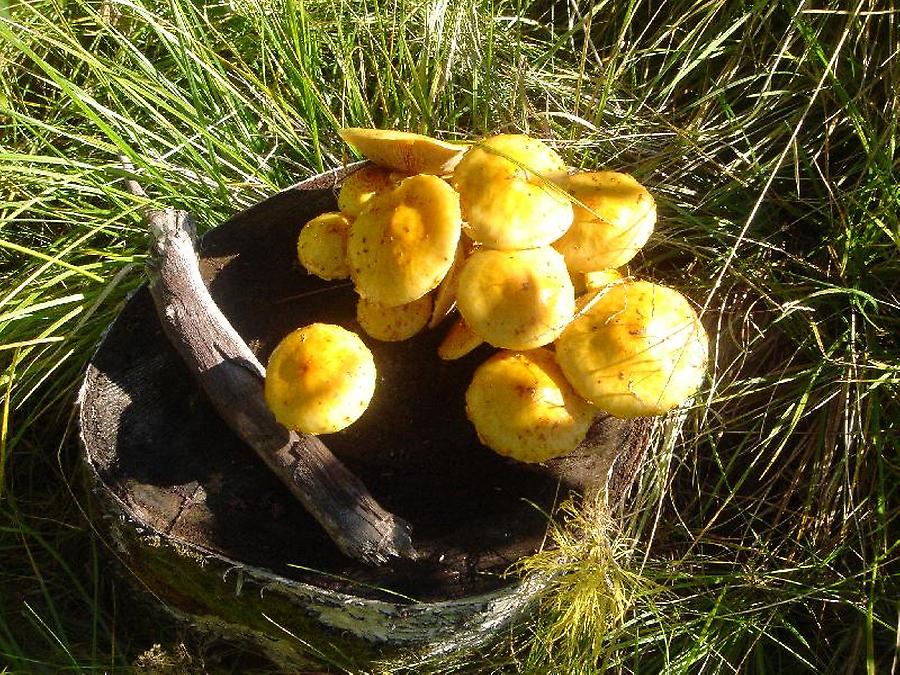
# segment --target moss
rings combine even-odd
[[[242,566],[227,567],[218,560],[196,553],[188,557],[183,554],[184,545],[171,543],[163,539],[163,545],[147,547],[141,538],[123,534],[130,570],[158,597],[178,613],[186,615],[196,627],[203,630],[239,636],[257,643],[275,662],[290,663],[292,667],[331,665],[338,668],[355,670],[388,655],[383,650],[348,633],[329,630],[277,589],[270,589],[249,575]]]

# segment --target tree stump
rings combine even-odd
[[[261,461],[221,420],[164,334],[146,286],[137,291],[108,330],[86,372],[79,400],[80,434],[91,487],[103,524],[121,559],[167,610],[200,629],[252,642],[277,663],[292,669],[333,660],[360,666],[405,649],[432,646],[476,645],[528,610],[547,579],[518,579],[504,574],[511,564],[545,545],[549,513],[570,494],[604,489],[617,500],[632,483],[647,441],[648,423],[598,418],[584,444],[570,456],[537,465],[522,464],[498,456],[480,444],[464,410],[464,393],[475,368],[493,351],[485,345],[461,360],[443,363],[435,351],[450,323],[397,344],[369,340],[355,322],[356,295],[349,282],[326,282],[306,273],[296,260],[296,239],[304,222],[336,206],[336,189],[351,167],[313,177],[244,211],[203,237],[200,255],[201,273],[217,305],[263,364],[284,334],[312,322],[336,323],[360,334],[373,353],[379,376],[374,400],[361,419],[346,430],[324,437],[329,448],[365,485],[381,505],[410,524],[418,558],[371,566],[346,556]]]

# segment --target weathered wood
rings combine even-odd
[[[380,506],[357,477],[340,462],[316,436],[290,431],[276,421],[266,405],[263,390],[265,369],[212,300],[200,275],[193,243],[196,231],[188,213],[177,210],[149,210],[145,216],[153,238],[150,289],[162,324],[170,340],[184,360],[188,370],[196,375],[203,389],[224,421],[254,450],[324,528],[344,553],[369,563],[381,564],[394,557],[415,557],[409,525]]]

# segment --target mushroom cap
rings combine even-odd
[[[287,335],[276,347],[268,361],[264,390],[267,403],[277,421],[286,427],[306,433],[317,434],[339,431],[356,421],[366,409],[373,395],[376,381],[376,371],[372,354],[357,335],[339,326],[330,324],[316,323],[298,329]]]
[[[497,347],[523,350],[536,348],[552,342],[572,319],[574,311],[574,289],[562,256],[550,247],[515,251],[503,251],[491,249],[479,249],[467,260],[461,272],[457,294],[457,307],[470,328],[487,342]]]
[[[543,348],[524,352],[503,351],[491,357],[476,370],[466,393],[466,411],[482,443],[500,454],[525,462],[540,462],[571,452],[583,441],[597,411],[575,393],[555,361],[551,351]]]
[[[490,137],[469,149],[454,171],[452,181],[459,194],[463,216],[467,223],[466,234],[486,247],[507,250],[533,248],[548,245],[563,235],[572,224],[573,208],[565,192],[554,186],[566,176],[567,169],[561,157],[541,141],[524,135],[509,134]]]
[[[350,218],[355,218],[372,196],[399,183],[406,176],[374,164],[370,164],[362,167],[345,178],[338,194],[338,207],[341,212]]]
[[[602,270],[593,271],[583,273],[583,282],[586,291],[598,291],[612,284],[623,280],[624,276],[621,272],[615,269],[604,269]]]
[[[451,327],[438,347],[437,352],[440,359],[449,361],[458,359],[470,353],[484,342],[482,338],[476,334],[469,327],[461,316]]]
[[[383,167],[408,174],[428,174],[441,175],[450,173],[462,157],[467,148],[466,145],[446,142],[416,133],[391,130],[360,128],[345,128],[338,131],[341,138],[369,160]]]
[[[371,198],[351,226],[348,249],[351,276],[361,297],[386,305],[402,305],[416,300],[437,286],[447,273],[454,259],[461,231],[461,219],[458,196],[448,184],[433,175],[417,175],[405,179],[395,187],[388,189]]]
[[[412,337],[421,331],[426,325],[431,317],[432,309],[432,299],[429,293],[418,299],[406,304],[393,306],[387,306],[362,298],[358,298],[356,316],[361,328],[370,336],[381,341],[402,341]]]
[[[570,277],[572,280],[576,295],[576,305],[578,305],[578,296],[593,291],[597,291],[624,278],[622,273],[615,269],[609,269],[590,272],[574,272],[569,267]]]
[[[622,266],[631,260],[647,241],[654,228],[656,217],[655,201],[648,191],[630,175],[612,171],[575,174],[566,180],[566,186],[575,201],[573,224],[553,246],[563,254],[570,269],[579,272],[589,272]]]
[[[472,251],[472,241],[466,237],[460,237],[454,259],[448,272],[438,286],[435,294],[433,312],[428,328],[434,328],[446,318],[455,306],[460,274],[465,261]]]
[[[336,212],[328,212],[315,217],[305,224],[300,233],[297,244],[297,252],[299,261],[310,273],[327,280],[347,279],[350,275],[350,269],[347,257],[347,251],[350,222],[343,214]]]
[[[708,338],[689,301],[675,290],[646,281],[625,281],[610,286],[591,301],[584,314],[572,321],[556,342],[556,358],[568,380],[579,394],[602,410],[616,417],[629,418],[661,414],[681,404],[695,392],[701,383],[706,369]]]

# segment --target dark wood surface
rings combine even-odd
[[[473,371],[493,350],[484,346],[457,362],[443,363],[435,353],[448,324],[401,343],[380,343],[362,334],[355,320],[355,294],[348,282],[324,282],[306,273],[295,259],[296,236],[308,218],[335,207],[335,191],[327,188],[282,192],[213,230],[203,239],[201,271],[215,301],[263,364],[279,340],[292,329],[317,321],[335,323],[360,333],[374,355],[379,376],[372,404],[359,421],[344,431],[322,437],[328,446],[364,483],[382,506],[411,523],[413,542],[422,559],[370,567],[346,557],[259,459],[221,422],[163,334],[146,288],[136,292],[111,328],[88,370],[82,409],[82,433],[89,458],[106,486],[138,520],[161,532],[243,563],[265,568],[286,577],[362,596],[397,600],[386,590],[425,601],[457,598],[490,591],[510,582],[503,574],[510,564],[544,544],[548,513],[571,493],[604,486],[615,454],[638,458],[646,439],[633,424],[607,418],[596,423],[587,443],[570,457],[534,466],[502,458],[480,444],[464,412],[464,393]],[[619,492],[629,485],[635,462],[617,462],[612,481]]]

